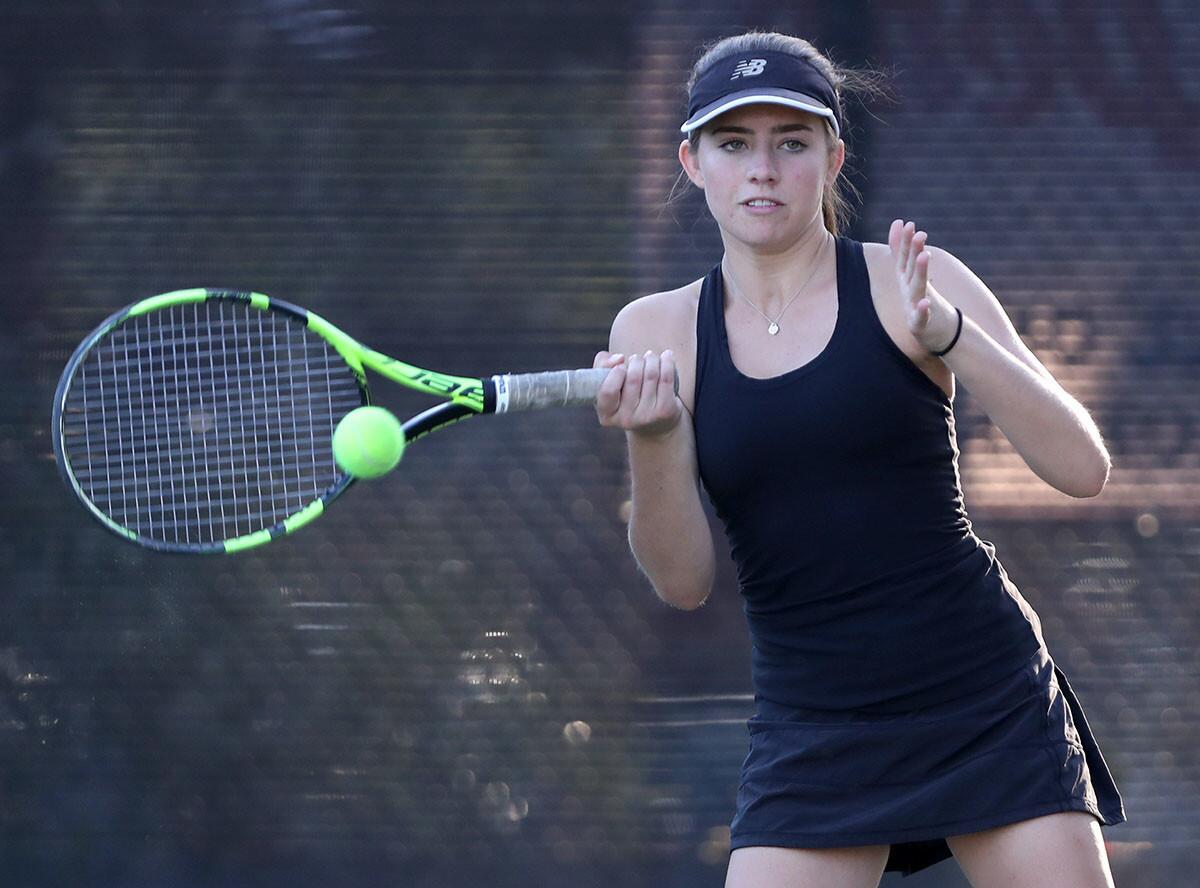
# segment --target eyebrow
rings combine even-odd
[[[797,131],[807,131],[811,132],[813,128],[810,125],[802,123],[791,123],[776,126],[771,128],[770,132],[773,134],[778,134]],[[749,134],[754,134],[751,128],[728,125],[716,127],[712,130],[712,134],[724,133]]]

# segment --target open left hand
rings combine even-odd
[[[954,337],[957,326],[957,313],[954,307],[936,291],[929,278],[930,253],[926,248],[927,232],[915,230],[914,223],[895,219],[889,231],[889,245],[894,260],[898,284],[903,301],[909,330],[921,345],[931,352],[943,350]]]

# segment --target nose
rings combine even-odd
[[[754,149],[750,154],[746,173],[749,180],[753,182],[775,182],[778,177],[778,168],[773,153],[767,144]]]

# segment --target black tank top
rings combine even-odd
[[[836,244],[838,309],[835,329],[826,349],[806,364],[774,378],[745,377],[732,363],[725,324],[723,281],[719,265],[705,277],[699,301],[694,421],[701,478],[728,536],[753,645],[752,674],[757,698],[779,705],[822,710],[905,711],[973,692],[1020,668],[1043,644],[1039,619],[1009,579],[990,544],[976,537],[965,510],[958,471],[954,418],[949,398],[890,340],[874,308],[862,243],[839,237]]]

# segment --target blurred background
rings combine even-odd
[[[798,32],[846,64],[889,72],[896,101],[851,108],[850,165],[864,198],[852,237],[883,241],[893,217],[912,218],[976,270],[1000,297],[1029,346],[1098,419],[1117,466],[1102,497],[1072,501],[1037,480],[961,389],[956,404],[963,484],[973,521],[1042,618],[1050,650],[1073,681],[1124,795],[1130,822],[1105,831],[1119,886],[1190,885],[1200,847],[1200,305],[1195,298],[1200,270],[1200,19],[1191,0],[824,2],[453,0],[435,5],[367,0],[5,0],[0,11],[0,728],[0,879],[6,885],[721,886],[738,770],[748,744],[749,654],[740,601],[718,527],[721,574],[708,605],[688,614],[663,606],[637,571],[625,545],[628,487],[624,441],[586,410],[465,424],[413,449],[393,476],[359,488],[301,534],[240,557],[183,558],[143,552],[101,529],[59,483],[48,434],[52,390],[74,344],[113,309],[160,291],[203,285],[256,289],[314,309],[374,346],[418,364],[465,375],[589,364],[623,303],[701,277],[720,257],[716,229],[695,192],[669,207],[687,71],[702,43],[752,26]],[[952,860],[902,882],[907,886],[965,886]],[[426,405],[381,384],[381,402],[407,415]]]

